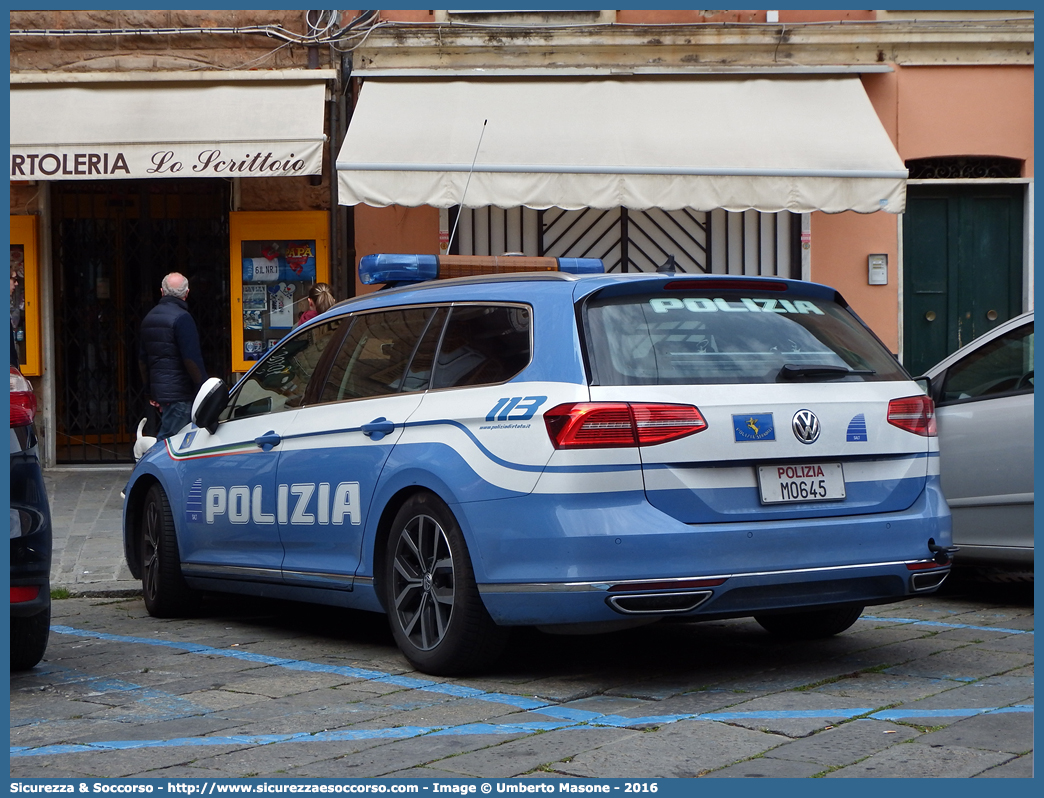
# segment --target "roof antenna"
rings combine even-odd
[[[484,119],[478,142],[473,160],[462,195],[460,202],[460,209],[454,222],[454,225],[447,243],[447,254],[451,249],[452,245],[459,222],[461,214],[464,209],[464,199],[473,173],[479,150],[485,130],[488,119]]]
[[[665,263],[658,265],[656,269],[657,273],[676,273],[678,270],[674,255],[670,253]]]

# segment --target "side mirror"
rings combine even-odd
[[[932,397],[932,385],[930,377],[921,375],[921,376],[913,379],[927,396]]]
[[[199,427],[205,429],[211,434],[215,433],[219,416],[229,402],[229,393],[227,385],[220,378],[212,377],[205,381],[201,386],[193,402],[191,414],[192,421]]]

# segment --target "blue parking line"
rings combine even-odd
[[[136,708],[135,712],[108,716],[108,720],[120,722],[155,722],[197,716],[212,711],[183,697],[116,678],[94,676],[48,662],[49,668],[46,672],[52,682],[64,685],[81,685],[92,692],[80,696],[90,703],[91,698],[108,693],[124,694],[133,697],[134,703],[130,705]],[[24,721],[11,718],[11,725],[27,725]],[[45,722],[34,718],[30,723]]]
[[[1034,634],[1034,630],[1023,630],[1000,627],[993,627],[954,623],[950,623],[918,619],[870,616],[862,615],[859,620],[864,621],[894,623],[948,628],[953,629],[968,629],[978,631],[993,632],[1009,634]]]
[[[307,672],[329,673],[342,676],[425,691],[479,699],[496,703],[505,703],[521,709],[531,709],[547,706],[546,702],[519,696],[511,696],[498,693],[491,693],[462,685],[437,682],[410,676],[388,674],[379,671],[343,666],[329,665],[266,655],[234,649],[224,649],[192,643],[176,642],[152,638],[120,635],[81,629],[60,625],[52,625],[50,632],[115,642],[159,646],[185,651],[189,653],[224,657]]]
[[[15,745],[10,748],[10,758],[45,756],[78,753],[135,750],[133,749],[197,746],[257,746],[292,743],[351,741],[382,739],[407,739],[422,736],[505,735],[524,735],[555,730],[584,731],[606,726],[660,725],[681,720],[714,721],[807,718],[848,718],[867,713],[867,709],[837,709],[722,713],[634,718],[603,716],[593,722],[542,722],[497,724],[477,723],[451,727],[406,727],[283,734],[192,737],[156,740],[111,741],[43,746],[36,748]],[[967,717],[982,714],[1019,712],[1033,713],[1033,705],[1020,705],[1015,707],[936,710],[887,710],[868,716],[875,720],[902,720],[906,718]]]
[[[958,717],[969,717],[982,714],[1020,713],[1032,713],[1034,709],[1033,705],[1017,705],[1009,707],[994,708],[933,709],[898,709],[884,710],[869,716],[874,719],[885,720],[903,720],[911,718],[935,718]]]
[[[1033,704],[1003,707],[936,709],[889,709],[867,715],[873,709],[864,707],[809,710],[780,710],[717,712],[637,717],[631,718],[554,705],[524,696],[487,692],[467,686],[344,666],[335,666],[189,643],[107,633],[57,625],[50,627],[53,633],[126,643],[160,646],[196,654],[227,657],[300,671],[329,673],[419,690],[510,705],[533,714],[558,720],[508,723],[475,723],[449,727],[408,727],[281,734],[191,737],[166,740],[109,741],[34,747],[11,746],[11,758],[160,747],[208,746],[255,746],[288,743],[381,739],[404,739],[426,735],[527,734],[555,730],[587,730],[606,727],[629,728],[665,725],[685,720],[717,722],[794,719],[850,719],[864,715],[873,720],[900,721],[909,718],[969,717],[982,714],[1033,712]],[[119,680],[76,676],[65,681],[80,681],[116,691],[140,690],[144,699],[162,698],[164,694]],[[944,624],[906,619],[866,619],[912,623]],[[1025,630],[1004,630],[1024,634]],[[979,628],[953,624],[959,628]]]
[[[869,713],[873,708],[853,708],[847,709],[832,708],[828,709],[808,710],[754,711],[720,712],[702,714],[696,719],[724,721],[755,720],[806,719],[850,718]]]
[[[400,728],[335,732],[259,735],[245,735],[175,738],[168,740],[138,740],[99,742],[45,746],[37,748],[22,747],[11,747],[10,757],[42,756],[62,754],[165,747],[208,746],[257,746],[291,742],[322,742],[375,739],[406,739],[430,733],[433,729],[424,727],[398,727]]]

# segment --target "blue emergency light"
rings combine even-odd
[[[399,285],[423,282],[435,279],[477,275],[515,273],[537,271],[559,271],[572,274],[603,274],[605,270],[600,258],[563,258],[516,256],[441,256],[414,254],[374,254],[365,256],[360,260],[359,274],[362,284],[378,284]]]
[[[395,284],[421,282],[436,279],[439,271],[438,259],[435,255],[385,254],[374,254],[365,256],[360,260],[359,271],[360,280],[364,284]]]
[[[598,258],[557,258],[558,266],[558,270],[564,272],[578,275],[587,274],[605,274],[604,262]]]

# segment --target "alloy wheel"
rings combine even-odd
[[[449,541],[441,525],[429,515],[418,515],[409,521],[401,530],[395,547],[392,580],[392,593],[397,620],[403,633],[418,650],[428,651],[438,646],[447,633],[453,609],[454,593],[454,563]]]
[[[148,501],[145,508],[143,522],[142,554],[143,576],[143,591],[151,598],[155,598],[157,593],[160,563],[159,558],[160,536],[160,524],[159,509],[154,501]]]

